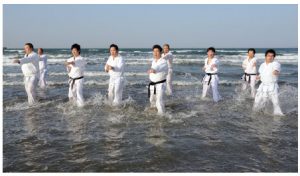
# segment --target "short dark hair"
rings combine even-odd
[[[80,54],[81,49],[80,45],[76,43],[71,46],[71,50],[75,49],[74,48],[78,50]]]
[[[32,43],[25,43],[25,45],[29,46],[33,51],[34,47]]]
[[[164,44],[163,47],[165,46],[169,47],[167,48],[170,49],[170,45],[168,44]]]
[[[157,49],[159,49],[160,52],[162,52],[162,47],[160,45],[156,44],[157,45],[153,45],[152,50]]]
[[[207,53],[209,51],[213,51],[215,54],[215,48],[214,47],[211,47],[207,48]]]
[[[44,52],[43,48],[37,48],[42,51],[42,54]]]
[[[254,55],[256,52],[254,48],[249,48],[248,50],[248,54],[250,51],[253,51]]]
[[[275,57],[276,57],[276,53],[275,50],[271,49],[269,49],[265,52],[265,56],[267,56],[268,53],[272,53],[274,56]]]
[[[119,50],[119,49],[117,45],[115,44],[111,44],[109,48],[113,48],[112,47],[116,49],[118,52]]]

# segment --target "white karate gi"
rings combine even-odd
[[[257,61],[255,57],[251,59],[247,58],[244,60],[242,66],[244,70],[244,73],[249,74],[251,75],[246,75],[244,74],[242,78],[244,81],[242,85],[242,90],[246,90],[249,85],[251,89],[251,95],[254,99],[255,95],[255,91],[256,92],[255,88],[256,78],[256,72],[257,74],[256,65]]]
[[[253,108],[256,112],[257,111],[263,108],[268,100],[269,99],[272,101],[274,109],[274,115],[283,115],[283,114],[279,105],[279,101],[278,97],[279,89],[277,82],[278,80],[278,76],[274,75],[272,71],[277,70],[279,73],[281,70],[281,64],[276,61],[274,61],[268,64],[264,63],[260,65],[259,70],[261,84],[260,84],[256,94]]]
[[[86,63],[85,59],[79,55],[76,58],[72,57],[67,60],[67,62],[75,62],[75,65],[68,64],[67,69],[69,77],[69,91],[68,96],[71,101],[75,101],[79,107],[80,107],[84,106],[83,89],[84,77],[83,79]]]
[[[167,95],[171,95],[173,94],[172,81],[173,75],[172,77],[173,69],[173,56],[171,52],[166,53],[168,54],[164,54],[163,52],[162,57],[162,58],[166,59],[168,66],[168,72],[166,80],[166,91]]]
[[[166,86],[166,82],[162,83],[159,83],[154,85],[150,85],[150,101],[151,107],[155,107],[156,106],[159,115],[162,115],[165,111],[164,97]],[[154,83],[159,82],[165,80],[168,73],[168,67],[167,62],[165,59],[161,58],[160,59],[156,61],[154,58],[152,62],[151,69],[155,69],[155,73],[150,73],[149,76],[150,81]],[[155,95],[154,93],[155,90]]]
[[[28,101],[29,105],[36,103],[36,90],[39,77],[39,59],[38,55],[34,52],[32,52],[29,54],[24,56],[24,58],[20,59],[20,63],[21,67],[24,77],[25,90],[26,90],[28,97]]]
[[[43,89],[47,88],[46,87],[46,82],[47,66],[47,56],[43,54],[44,55],[39,56],[39,69],[40,73],[39,86]]]
[[[205,61],[205,65],[204,67],[206,75],[204,76],[203,81],[203,87],[202,98],[206,97],[208,91],[211,85],[213,97],[213,99],[216,102],[218,102],[221,98],[220,94],[219,96],[218,87],[219,79],[217,74],[218,72],[219,62],[217,58],[213,58],[210,64],[208,64],[208,58],[206,58]],[[214,64],[217,66],[212,68],[211,67]],[[215,74],[210,76],[209,75],[206,74]],[[209,79],[210,80],[210,84],[209,81]],[[210,78],[211,76],[211,81]]]
[[[113,103],[111,104],[114,106],[120,105],[120,104],[122,101],[122,96],[124,85],[125,80],[124,79],[124,74],[125,62],[122,56],[120,55],[116,56],[118,57],[113,58],[111,55],[108,59],[106,64],[114,68],[111,70],[109,70],[110,80],[109,79],[108,95],[109,101]],[[107,69],[105,65],[105,69],[107,72]]]

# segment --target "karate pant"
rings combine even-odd
[[[109,101],[113,103],[111,104],[114,106],[120,105],[122,101],[122,96],[124,84],[124,78],[122,77],[118,77],[114,78],[110,78],[109,82],[108,95]]]
[[[24,79],[25,89],[28,97],[28,101],[29,105],[31,105],[37,102],[36,97],[36,89],[38,81],[38,76],[36,75],[32,76],[25,76]]]
[[[256,75],[249,75],[251,76],[246,76],[246,81],[243,82],[242,86],[242,90],[246,90],[249,85],[251,89],[251,97],[254,98],[255,98],[256,89],[255,88],[256,79]],[[242,78],[244,81],[244,78],[245,74]],[[249,81],[249,77],[251,77],[250,80],[250,84]]]
[[[159,116],[160,115],[164,114],[165,110],[164,96],[166,88],[166,83],[160,83],[155,85],[156,87],[156,94],[154,94],[154,85],[151,85],[150,88],[150,103],[151,107],[155,107],[155,105],[158,111]]]
[[[173,70],[171,69],[169,69],[168,72],[168,74],[166,78],[166,85],[167,83],[166,87],[166,91],[167,95],[172,95],[173,94],[172,85]]]
[[[218,88],[218,84],[219,80],[218,75],[212,75],[211,81],[209,85],[208,84],[210,75],[209,77],[209,75],[205,75],[204,79],[203,80],[203,85],[202,98],[206,97],[208,90],[209,92],[210,87],[212,88],[213,100],[216,102],[218,102],[221,98],[220,94],[219,96]]]
[[[76,80],[75,81],[72,89],[71,83],[72,85],[72,81],[69,82],[69,91],[68,96],[70,101],[74,101],[78,104],[76,105],[80,107],[84,106],[83,89],[84,78]]]
[[[274,110],[274,115],[283,115],[283,114],[280,107],[279,102],[278,94],[279,90],[278,84],[276,83],[266,85],[262,83],[261,83],[257,91],[254,102],[253,109],[255,111],[257,111],[263,108],[266,104],[266,103],[269,99],[272,101]]]
[[[46,87],[46,78],[47,70],[43,69],[45,70],[40,70],[40,73],[39,86],[43,89],[47,88]]]

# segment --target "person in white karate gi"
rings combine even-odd
[[[24,76],[24,80],[25,88],[28,98],[28,101],[29,105],[33,105],[33,104],[37,103],[36,94],[36,90],[38,82],[39,76],[39,59],[38,55],[32,50],[34,49],[33,44],[29,43],[26,43],[24,47],[25,56],[21,59],[14,59],[13,62],[15,63],[19,63],[21,66],[22,71]]]
[[[153,53],[153,58],[151,67],[148,71],[150,82],[148,86],[148,98],[150,98],[150,103],[152,108],[156,106],[159,115],[163,115],[165,112],[165,108],[164,97],[166,86],[166,79],[168,72],[168,65],[166,60],[161,57],[162,49],[160,45],[154,45],[152,49]]]
[[[276,52],[272,49],[270,49],[266,51],[265,56],[265,62],[261,64],[258,71],[259,71],[259,76],[256,78],[261,80],[261,84],[260,84],[255,97],[253,108],[254,111],[258,111],[265,107],[267,101],[270,100],[272,101],[274,110],[274,115],[278,115],[280,116],[284,115],[281,110],[279,102],[278,93],[279,95],[278,77],[280,73],[281,69],[281,66],[279,62],[273,60],[276,56]]]
[[[39,67],[40,75],[39,84],[40,88],[45,89],[46,87],[46,82],[47,66],[47,57],[44,53],[43,48],[38,48],[39,62]]]
[[[164,44],[163,47],[163,51],[162,58],[166,60],[168,65],[168,73],[166,81],[166,94],[168,95],[172,95],[173,93],[172,83],[173,65],[173,56],[171,52],[170,53],[170,48],[169,44]]]
[[[254,98],[255,98],[255,94],[256,90],[255,88],[256,80],[257,70],[256,68],[257,60],[255,57],[255,52],[256,52],[254,48],[250,48],[249,50],[248,48],[248,57],[243,61],[242,65],[243,71],[244,69],[244,74],[242,77],[242,78],[244,81],[242,85],[242,90],[245,91],[250,85],[251,91],[251,97]]]
[[[71,46],[71,50],[73,57],[69,58],[65,63],[66,68],[67,68],[69,79],[69,91],[68,96],[70,101],[72,101],[76,103],[78,107],[83,107],[84,105],[83,91],[84,75],[85,67],[87,63],[86,62],[86,61],[80,54],[81,49],[79,44],[74,44]]]
[[[124,85],[125,80],[124,77],[124,72],[125,62],[123,58],[119,53],[119,49],[117,45],[116,44],[112,44],[111,46],[110,44],[110,56],[107,61],[104,70],[109,73],[110,77],[109,81],[108,94],[109,101],[111,102],[113,106],[117,106],[121,104]]]
[[[203,79],[202,84],[203,82],[203,87],[202,98],[205,98],[210,87],[212,88],[212,90],[213,98],[214,102],[218,102],[221,98],[220,94],[219,96],[218,87],[219,79],[217,73],[218,73],[219,61],[215,56],[215,48],[211,47],[207,49],[207,58],[205,59],[205,63],[203,69],[205,72],[206,73]]]

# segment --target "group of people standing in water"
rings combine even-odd
[[[261,64],[257,72],[257,60],[255,57],[255,49],[251,48],[248,51],[248,57],[242,63],[242,67],[244,71],[242,78],[244,81],[242,85],[242,90],[245,91],[249,88],[251,89],[251,96],[254,100],[253,110],[258,111],[263,108],[268,100],[272,101],[274,109],[274,115],[283,115],[279,103],[278,95],[279,95],[278,79],[281,69],[281,64],[274,60],[276,56],[276,52],[272,49],[265,51],[265,62]],[[164,44],[162,48],[160,45],[154,45],[152,48],[153,55],[151,67],[147,72],[150,80],[148,87],[148,97],[150,102],[150,106],[157,109],[158,114],[161,115],[165,113],[165,95],[171,96],[173,93],[172,83],[173,65],[173,56],[170,50],[169,44]],[[24,47],[25,55],[22,59],[14,59],[13,62],[20,64],[24,77],[25,90],[28,96],[28,103],[31,105],[37,102],[36,97],[36,89],[38,85],[43,89],[46,89],[47,58],[43,53],[43,49],[39,47],[37,55],[34,51],[34,46],[30,43],[26,43]],[[74,102],[79,108],[84,106],[83,88],[84,82],[84,73],[87,62],[80,54],[81,48],[79,44],[73,44],[71,47],[72,57],[67,60],[64,64],[66,68],[69,79],[69,91],[68,96],[70,101]],[[122,102],[122,96],[125,83],[124,72],[125,64],[125,60],[119,53],[119,47],[115,44],[111,44],[109,48],[110,55],[105,65],[104,69],[110,76],[108,88],[108,98],[113,106],[119,106]],[[222,99],[218,90],[219,79],[218,75],[219,67],[219,60],[215,55],[216,51],[214,47],[207,48],[207,57],[204,62],[203,70],[205,75],[202,81],[203,85],[202,98],[206,98],[208,92],[211,88],[214,103]],[[255,87],[256,83],[259,79],[261,82],[257,90]]]

